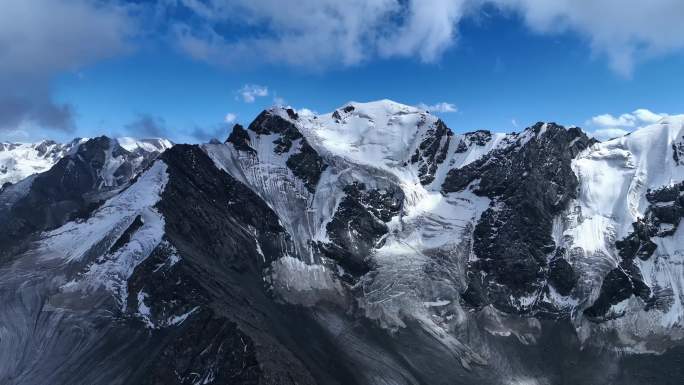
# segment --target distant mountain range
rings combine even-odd
[[[226,141],[189,146],[158,139],[107,138],[77,139],[70,143],[0,144],[0,357],[0,384],[680,384],[684,378],[684,227],[679,226],[684,213],[684,116],[674,116],[611,141],[597,142],[580,129],[540,122],[518,133],[500,134],[483,130],[457,135],[429,111],[384,100],[370,103],[349,103],[324,116],[277,106],[263,112],[246,128],[236,124]]]

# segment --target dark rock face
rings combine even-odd
[[[412,164],[419,164],[419,177],[422,185],[428,185],[433,181],[439,165],[443,163],[447,157],[450,143],[453,133],[441,120],[438,120],[435,125],[426,131],[426,136],[414,153],[410,160]]]
[[[343,365],[334,366],[342,357],[312,319],[299,315],[296,309],[279,305],[270,296],[262,277],[262,270],[272,261],[283,256],[292,246],[275,213],[247,187],[214,166],[210,158],[197,146],[177,145],[160,157],[168,166],[169,181],[157,206],[165,219],[165,239],[155,252],[138,266],[128,282],[128,313],[135,313],[142,301],[155,328],[150,331],[156,350],[138,364],[139,370],[127,381],[135,383],[156,384],[224,383],[269,384],[309,384],[322,383],[339,384],[338,380],[350,377]],[[306,330],[310,338],[292,338]]]
[[[299,119],[299,117],[297,113],[292,109],[287,107],[286,112],[287,113],[289,118],[295,120]]]
[[[370,268],[367,259],[373,248],[378,247],[382,237],[388,232],[387,222],[401,211],[403,200],[403,193],[399,191],[382,191],[375,189],[367,189],[363,183],[353,183],[344,189],[346,195],[341,201],[333,218],[326,227],[331,243],[318,245],[327,256],[336,260],[346,270],[356,276],[366,273]]]
[[[141,384],[159,385],[174,384],[194,384],[203,382],[219,384],[252,384],[256,385],[262,383],[264,376],[256,356],[253,341],[238,329],[236,324],[215,316],[211,311],[203,311],[187,322],[184,332],[164,346],[155,362],[148,367],[148,374]]]
[[[298,153],[291,155],[286,162],[286,165],[290,168],[294,175],[303,180],[307,189],[313,194],[322,174],[328,166],[318,154],[308,143],[305,139],[302,139],[302,143]]]
[[[680,141],[672,144],[673,155],[672,155],[674,160],[677,165],[684,165],[684,137],[682,137]]]
[[[177,145],[161,157],[168,166],[169,180],[158,207],[166,219],[167,239],[136,270],[128,283],[128,309],[132,314],[142,305],[148,308],[150,322],[161,327],[171,326],[170,334],[159,331],[160,342],[159,352],[145,363],[146,369],[140,381],[146,384],[182,384],[209,381],[248,383],[262,383],[264,375],[256,357],[253,340],[239,329],[236,323],[213,307],[219,301],[228,304],[232,299],[217,297],[220,291],[231,289],[239,281],[251,281],[235,276],[250,275],[258,282],[258,266],[266,262],[257,252],[255,242],[261,240],[270,258],[275,258],[283,252],[277,244],[279,239],[288,242],[274,215],[248,188],[214,167],[210,159],[197,146]],[[256,235],[245,232],[242,228],[242,224],[254,227]],[[244,296],[248,288],[243,287],[243,294],[238,290],[230,294],[236,297]],[[187,317],[175,327],[170,321],[183,316]],[[258,285],[251,284],[258,294],[264,290]]]
[[[651,238],[658,237],[666,237],[674,234],[684,216],[684,182],[675,185],[656,190],[648,191],[646,197],[650,204],[643,218],[632,224],[634,231],[622,240],[618,240],[615,244],[622,260],[619,266],[608,273],[604,279],[599,296],[592,306],[585,310],[585,314],[598,321],[602,320],[611,306],[629,298],[633,295],[642,299],[645,303],[645,309],[658,308],[667,308],[673,294],[669,291],[658,288],[649,288],[644,282],[638,267],[634,263],[635,258],[646,260],[650,259],[658,247]]]
[[[492,136],[491,132],[487,130],[476,130],[478,131],[470,132],[465,134],[466,141],[472,144],[479,146],[484,146],[491,140]]]
[[[104,165],[106,152],[110,145],[110,139],[103,137],[90,140],[82,145],[74,156],[61,159],[53,168],[46,172],[38,175],[32,183],[29,193],[13,206],[7,216],[15,220],[3,220],[0,214],[0,243],[9,244],[16,239],[20,239],[31,233],[56,227],[68,221],[71,215],[84,209],[88,204],[87,195],[98,189],[98,173]]]
[[[327,166],[324,160],[310,145],[293,123],[269,111],[264,111],[250,124],[249,129],[260,135],[280,134],[280,137],[274,141],[275,146],[274,152],[278,154],[282,154],[290,151],[295,141],[299,141],[300,145],[295,152],[290,155],[286,162],[287,167],[290,168],[294,175],[301,179],[304,183],[308,191],[314,192],[321,175]],[[249,139],[247,132],[237,134],[234,127],[235,141],[228,139],[239,150],[245,151],[244,148],[249,147],[245,143],[244,139],[240,141],[237,137],[246,137],[247,142]],[[288,116],[292,119],[298,119],[297,114],[293,110],[287,109]],[[252,148],[248,148],[253,152]]]
[[[257,153],[250,145],[250,138],[248,132],[239,124],[235,124],[231,133],[227,139],[225,143],[232,143],[237,150],[246,152]]]
[[[521,311],[511,304],[508,298],[528,295],[538,292],[545,286],[549,277],[548,255],[556,249],[551,234],[553,218],[563,210],[571,199],[575,197],[578,182],[571,168],[571,160],[581,151],[593,143],[579,128],[566,129],[552,123],[546,124],[538,123],[525,131],[516,144],[495,151],[488,156],[459,169],[450,170],[442,187],[444,193],[460,191],[477,181],[473,186],[473,193],[493,199],[491,207],[484,212],[474,231],[474,252],[478,259],[469,265],[470,291],[477,291],[465,297],[491,302],[500,310],[515,312]],[[568,266],[557,260],[552,271],[555,283],[563,290],[570,289],[572,277],[560,278],[568,274]],[[476,140],[485,141],[487,134],[479,134]],[[533,136],[524,143],[525,134]],[[478,307],[484,303],[471,303]]]
[[[611,306],[629,298],[634,295],[647,302],[652,292],[647,285],[643,282],[643,278],[637,266],[630,261],[622,261],[618,267],[610,271],[604,279],[601,288],[600,295],[591,307],[587,308],[584,312],[588,317],[596,319],[606,314]]]
[[[118,250],[122,247],[129,243],[132,236],[135,232],[143,226],[142,216],[138,215],[131,224],[117,240],[111,248],[110,247],[109,253],[112,253]]]
[[[574,270],[572,266],[566,259],[560,258],[554,258],[549,264],[549,270],[548,274],[549,284],[555,288],[561,295],[565,296],[569,295],[576,284],[578,279],[578,275]]]
[[[677,229],[681,219],[684,215],[684,182],[673,186],[647,192],[646,197],[650,204],[643,218],[632,224],[634,231],[625,238],[616,242],[616,247],[619,251],[619,255],[625,260],[632,260],[637,257],[643,260],[649,259],[658,247],[650,238],[658,236],[663,237],[672,235]]]
[[[616,242],[616,246],[619,251],[619,255],[624,259],[631,260],[635,257],[645,260],[649,258],[655,252],[657,245],[651,241],[651,237],[656,235],[657,229],[648,222],[643,220],[633,223],[634,232],[624,239]]]
[[[235,221],[229,227],[225,218],[221,217],[227,215],[242,226],[250,226],[262,232],[263,242],[262,247],[264,254],[276,259],[281,253],[280,246],[281,242],[288,243],[286,234],[280,225],[277,217],[255,193],[250,189],[224,172],[219,173],[210,158],[198,146],[176,145],[170,150],[164,153],[161,158],[169,167],[170,183],[165,190],[159,205],[167,220],[166,233],[170,235],[178,234],[186,239],[191,238],[205,248],[205,253],[210,255],[218,261],[227,259],[219,250],[230,248],[245,261],[248,254],[258,261],[264,259],[253,251],[255,245],[245,245],[243,240],[235,239]],[[192,223],[182,218],[198,218],[206,232],[199,232]],[[188,185],[175,186],[182,181]]]
[[[276,145],[274,152],[278,154],[281,154],[289,151],[294,141],[303,138],[302,135],[293,123],[285,119],[280,116],[269,111],[264,111],[249,125],[248,129],[260,135],[280,134],[280,137],[274,141]]]
[[[673,186],[648,191],[646,197],[650,204],[643,218],[632,224],[634,231],[624,239],[616,241],[616,247],[624,260],[633,260],[636,256],[643,260],[649,259],[658,247],[652,240],[653,237],[666,237],[674,234],[684,216],[684,183],[680,183]]]
[[[478,131],[471,132],[464,134],[464,138],[459,143],[456,150],[457,153],[463,153],[467,151],[470,146],[475,145],[480,146],[484,146],[491,140],[492,136],[491,132],[487,130],[476,130]]]

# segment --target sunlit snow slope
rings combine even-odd
[[[684,116],[671,116],[656,124],[642,128],[628,135],[595,145],[578,156],[573,162],[573,168],[580,181],[579,197],[570,204],[567,214],[557,220],[556,238],[559,245],[571,251],[570,261],[582,273],[576,295],[590,304],[599,297],[606,274],[613,269],[624,269],[631,264],[631,258],[616,245],[616,241],[623,240],[635,232],[634,224],[639,221],[649,222],[655,229],[649,238],[656,249],[633,260],[649,292],[640,298],[636,295],[625,298],[615,298],[607,315],[612,319],[601,327],[605,329],[617,331],[626,349],[661,351],[662,347],[656,342],[648,343],[649,335],[667,335],[675,340],[684,337],[680,331],[684,317],[684,242],[679,213],[683,192],[680,186],[684,180],[684,163],[680,157],[684,140]],[[676,190],[671,197],[650,203],[648,197],[665,188]],[[655,207],[673,214],[672,218],[652,218],[651,210]],[[650,306],[649,301],[656,303],[668,302],[667,306]],[[583,329],[590,329],[590,324],[583,320]]]
[[[43,172],[49,169],[63,157],[76,151],[79,145],[87,141],[89,139],[77,139],[69,143],[63,144],[48,140],[35,143],[0,143],[0,186],[8,182],[15,183],[31,175]],[[122,137],[115,140],[128,152],[162,152],[172,146],[171,142],[165,139],[136,139],[128,137]]]
[[[45,171],[52,167],[57,161],[68,153],[72,148],[78,144],[78,140],[68,144],[62,144],[50,141],[41,141],[43,142],[26,144],[22,143],[0,143],[0,186],[8,182],[15,183],[33,174]]]

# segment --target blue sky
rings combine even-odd
[[[0,92],[0,140],[36,140],[45,137],[63,140],[76,136],[112,135],[165,136],[177,141],[200,141],[215,137],[224,139],[232,122],[247,124],[263,109],[277,102],[325,113],[351,100],[366,101],[387,98],[403,103],[450,106],[437,114],[457,133],[483,128],[498,131],[517,131],[539,120],[579,126],[610,136],[656,120],[657,116],[632,112],[642,108],[658,114],[683,112],[681,92],[684,88],[683,38],[657,24],[633,30],[626,24],[641,16],[629,13],[606,20],[597,19],[596,13],[611,11],[615,1],[605,0],[601,9],[568,8],[550,9],[538,0],[498,0],[482,6],[483,1],[449,0],[410,1],[372,0],[376,7],[356,12],[344,10],[358,1],[337,2],[330,0],[296,2],[196,0],[113,2],[104,5],[88,0],[24,0],[16,12],[46,31],[37,37],[13,38],[22,27],[0,27],[0,45],[37,44],[35,52],[20,53],[0,49],[0,58],[18,65],[0,65],[0,78],[17,90]],[[57,44],[40,40],[59,30],[36,15],[47,11],[78,23],[88,14],[92,24],[76,25]],[[684,12],[675,2],[656,0],[652,8],[634,11],[642,14]],[[317,14],[319,3],[329,7]],[[53,58],[63,54],[65,64]],[[244,90],[256,94],[245,99]],[[333,23],[329,31],[319,26]],[[287,3],[292,3],[289,10],[280,9]]]

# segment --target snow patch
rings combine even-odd
[[[0,186],[8,182],[15,183],[31,175],[49,170],[57,161],[69,153],[71,147],[78,143],[63,144],[47,141],[43,141],[36,143],[0,143]]]
[[[127,294],[127,280],[137,265],[149,256],[162,240],[164,232],[164,218],[154,207],[159,200],[168,180],[167,165],[159,159],[130,187],[109,200],[86,221],[80,222],[70,222],[55,230],[45,233],[39,246],[46,258],[60,258],[69,263],[83,262],[88,264],[86,271],[76,280],[64,285],[64,289],[104,287],[115,295],[121,306],[125,309]],[[133,233],[129,241],[114,252],[107,251],[129,227],[138,215],[142,218],[142,226]]]

